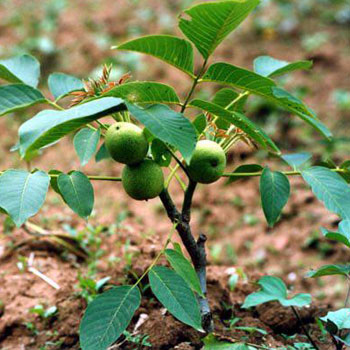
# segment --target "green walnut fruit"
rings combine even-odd
[[[134,199],[139,200],[146,200],[151,199],[156,197],[160,194],[164,187],[164,178],[162,170],[160,166],[154,161],[149,159],[146,159],[141,162],[137,164],[131,165],[126,165],[122,172],[122,183],[124,188],[128,195]]]
[[[148,151],[149,145],[145,136],[142,129],[135,125],[131,123],[125,122],[117,122],[109,127],[107,131],[105,141],[106,147],[112,158],[116,161],[125,164],[135,164],[141,162],[146,156]]]
[[[224,151],[220,145],[215,142],[208,140],[200,140],[197,144],[192,156],[190,163],[188,167],[189,174],[192,180],[201,183],[207,184],[212,183],[216,181],[223,175],[226,165],[226,156]]]

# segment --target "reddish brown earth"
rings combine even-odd
[[[292,178],[292,197],[284,211],[282,219],[273,230],[267,227],[260,205],[258,179],[251,179],[226,186],[223,180],[213,185],[200,187],[194,199],[193,229],[196,234],[203,232],[208,235],[208,293],[218,334],[237,341],[246,335],[250,343],[275,347],[288,344],[280,334],[301,333],[293,314],[274,303],[261,306],[252,311],[245,311],[240,309],[246,295],[257,289],[254,283],[261,275],[271,274],[282,277],[292,292],[307,292],[313,295],[313,303],[310,308],[301,311],[302,317],[316,340],[321,337],[314,318],[343,305],[345,297],[345,284],[340,278],[327,278],[317,281],[303,278],[307,271],[323,264],[349,262],[349,251],[320,237],[319,227],[336,228],[337,217],[328,213],[314,198],[301,179]],[[4,304],[4,310],[0,312],[0,350],[38,350],[48,341],[61,343],[46,349],[78,349],[78,326],[87,303],[78,294],[78,272],[85,276],[89,270],[89,264],[46,239],[34,240],[24,229],[4,230],[0,235],[0,299]],[[251,30],[252,18],[236,36],[231,37],[217,52],[216,60],[225,60],[249,68],[254,57],[264,53],[286,60],[313,58],[315,63],[313,71],[297,73],[287,83],[287,87],[305,86],[311,91],[306,97],[307,103],[317,111],[321,119],[341,136],[349,127],[349,115],[337,109],[330,96],[334,88],[350,89],[348,70],[349,38],[344,29],[333,24],[322,25],[318,18],[313,16],[288,37],[276,34],[259,36]],[[51,35],[59,50],[55,55],[42,55],[45,73],[58,70],[84,77],[108,57],[120,55],[96,44],[96,35],[107,32],[114,44],[129,37],[128,32],[132,26],[139,26],[142,33],[173,32],[173,25],[163,24],[160,13],[171,15],[179,9],[179,2],[148,1],[146,6],[105,0],[99,3],[91,1],[76,1],[65,10],[58,19],[57,28]],[[140,276],[163,246],[171,227],[158,199],[143,203],[132,201],[126,196],[119,183],[94,183],[96,202],[94,213],[89,224],[104,227],[100,235],[103,254],[97,261],[96,279],[111,276],[110,284],[117,285],[135,282],[135,276]],[[132,332],[142,313],[149,316],[139,330],[140,334],[148,335],[154,350],[173,349],[192,350],[202,348],[200,335],[172,318],[153,298],[150,291],[146,290],[142,303],[129,328]],[[78,230],[86,229],[86,223],[71,212],[52,191],[40,213],[31,221],[49,230],[62,232],[64,223]],[[29,6],[28,12],[36,20],[44,15],[40,1],[29,2],[16,0],[7,3],[0,12],[0,42],[5,48],[21,44],[25,35],[8,24],[7,19],[22,7]],[[65,171],[80,168],[72,147],[72,140],[68,138],[43,153],[31,166],[47,170],[55,168]],[[159,80],[183,88],[178,94],[183,95],[188,83],[180,73],[150,58],[143,57],[144,68],[132,73],[135,79]],[[24,167],[17,155],[7,151],[15,143],[17,126],[29,116],[25,115],[1,119],[1,168]],[[298,144],[313,152],[321,152],[321,146],[310,137],[300,137],[300,133],[307,133],[307,127],[297,123],[298,131],[289,131],[285,136],[282,129],[276,130],[275,139],[282,135],[287,141],[285,146],[292,152]],[[330,37],[327,43],[311,54],[301,48],[301,34],[314,33],[321,29],[327,31]],[[22,272],[18,269],[19,256],[28,257],[35,252],[34,266],[61,286],[58,291],[28,271]],[[241,163],[255,163],[258,157],[240,144],[230,157],[229,171]],[[105,174],[119,176],[121,167],[106,161],[98,164],[91,163],[83,170],[90,174]],[[51,320],[43,321],[28,310],[38,304],[58,307],[58,314]],[[267,331],[268,335],[252,334],[229,328],[229,319],[240,318],[236,326],[258,327]],[[247,275],[246,279],[241,278],[233,292],[228,287],[229,271],[240,268]],[[125,210],[129,215],[112,234],[108,234],[108,229]],[[148,6],[154,10],[148,21],[131,14],[147,10]],[[182,196],[175,183],[172,187],[176,203],[180,204]],[[34,334],[25,326],[29,322],[35,324],[39,334]],[[349,154],[349,147],[335,154],[340,159]],[[134,349],[130,343],[123,343],[121,349]],[[120,64],[121,74],[127,71],[125,65]],[[288,343],[306,340],[300,336]],[[87,249],[99,250],[91,243]],[[322,349],[331,348],[330,344],[323,344]],[[276,169],[282,165],[271,163]],[[260,118],[259,112],[251,117]]]

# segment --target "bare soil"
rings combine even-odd
[[[312,293],[314,301],[311,306],[300,311],[304,323],[318,341],[323,338],[314,318],[344,304],[346,290],[344,281],[332,277],[321,280],[312,280],[304,278],[306,272],[323,264],[348,262],[350,258],[349,250],[325,241],[319,233],[320,226],[335,228],[338,222],[337,216],[328,213],[312,194],[300,178],[292,178],[292,195],[281,220],[273,230],[267,227],[260,205],[258,178],[226,185],[224,180],[209,186],[200,186],[194,199],[193,230],[196,234],[203,231],[208,237],[208,298],[214,314],[216,333],[228,341],[244,339],[253,344],[277,347],[305,340],[292,312],[274,303],[267,304],[250,311],[240,309],[245,297],[257,288],[255,283],[262,275],[271,274],[282,277],[293,293],[303,292]],[[23,229],[6,230],[4,225],[0,238],[0,299],[4,304],[4,310],[0,310],[0,350],[79,349],[79,323],[86,307],[78,286],[78,274],[87,275],[92,265],[47,239],[34,239]],[[341,136],[349,130],[349,114],[338,110],[331,96],[334,88],[350,89],[350,82],[348,73],[349,41],[348,29],[331,23],[322,24],[316,16],[310,16],[309,20],[304,22],[290,36],[252,34],[252,19],[248,20],[242,30],[220,47],[215,57],[216,61],[225,60],[249,68],[254,57],[265,54],[288,60],[311,58],[315,61],[313,71],[297,73],[287,83],[289,89],[304,85],[309,91],[305,101],[315,109],[322,120]],[[107,57],[123,55],[110,52],[108,45],[97,44],[96,36],[102,33],[113,38],[114,44],[129,37],[130,28],[137,27],[142,34],[177,31],[172,23],[162,20],[166,15],[171,16],[180,9],[180,1],[153,1],[137,5],[106,0],[100,2],[88,1],[76,1],[65,9],[58,18],[56,28],[50,35],[59,49],[51,55],[41,53],[44,74],[57,70],[85,77]],[[146,202],[137,202],[129,199],[118,182],[107,184],[94,182],[96,198],[95,211],[88,224],[101,227],[101,248],[90,242],[90,251],[103,251],[97,262],[95,279],[111,276],[110,285],[133,283],[153,260],[165,242],[171,227],[158,199]],[[154,350],[180,349],[185,350],[202,349],[201,335],[180,323],[163,310],[147,288],[139,309],[128,329],[131,333],[141,317],[148,316],[138,331],[147,336]],[[31,221],[51,231],[63,232],[66,224],[80,232],[88,225],[71,212],[51,190],[42,211]],[[72,139],[66,138],[33,162],[32,166],[47,170],[58,168],[63,171],[80,168],[72,147]],[[183,94],[189,83],[182,75],[151,58],[142,57],[144,67],[132,72],[135,79],[159,80],[182,88],[179,94]],[[7,151],[15,143],[17,127],[28,115],[17,115],[12,119],[7,117],[0,120],[1,153],[6,155],[0,159],[1,168],[24,167],[17,155]],[[29,3],[17,0],[8,3],[0,10],[0,43],[5,47],[21,46],[25,35],[9,25],[8,19]],[[297,123],[298,131],[278,129],[275,136],[283,136],[285,148],[293,152],[300,144],[305,150],[322,151],[320,144],[310,137],[300,137],[307,127]],[[302,33],[315,33],[321,29],[328,32],[329,40],[318,50],[308,53],[301,46]],[[258,157],[245,146],[239,144],[230,156],[229,170],[242,163],[255,163]],[[29,257],[31,253],[35,254],[33,266],[58,284],[60,289],[55,289],[26,269],[22,271],[17,267],[21,257]],[[82,170],[90,174],[106,174],[119,176],[121,167],[106,161],[98,164],[91,163]],[[50,320],[43,320],[28,311],[37,304],[58,306],[58,314]],[[28,10],[35,21],[44,18],[44,8],[41,1],[31,1],[33,7]],[[241,278],[234,290],[229,290],[228,281],[233,269],[242,270],[247,277]],[[267,335],[236,330],[228,323],[236,317],[241,318],[234,326],[256,327],[266,331]],[[174,182],[171,189],[177,204],[181,203],[182,193]],[[118,216],[126,212],[128,217],[109,233],[111,225],[116,223]],[[135,345],[125,342],[120,349],[136,349]],[[296,338],[287,340],[282,334],[299,334]],[[349,154],[350,148],[335,155],[340,158]],[[331,345],[323,342],[320,349],[331,349]],[[263,111],[259,110],[250,116],[257,119]],[[28,323],[35,324],[35,330],[29,328]],[[127,68],[121,63],[123,74]]]

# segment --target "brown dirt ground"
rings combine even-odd
[[[234,317],[242,318],[236,326],[253,326],[266,330],[269,335],[263,336],[256,333],[248,337],[251,343],[275,347],[288,344],[280,334],[300,333],[292,313],[275,304],[263,305],[252,312],[239,309],[245,297],[256,288],[253,283],[262,275],[271,274],[282,277],[293,292],[310,292],[315,297],[312,306],[302,311],[303,319],[317,340],[321,337],[314,318],[333,308],[341,306],[345,297],[345,283],[339,278],[316,280],[305,279],[304,275],[311,268],[327,263],[349,262],[350,252],[335,244],[327,243],[318,233],[320,225],[330,228],[336,227],[337,217],[328,213],[316,200],[300,179],[294,178],[292,182],[292,196],[278,225],[273,230],[267,227],[260,207],[258,179],[243,181],[226,186],[224,180],[209,186],[201,186],[194,199],[193,232],[204,232],[209,236],[208,246],[209,256],[208,279],[209,298],[214,314],[217,333],[238,340],[247,333],[228,328],[228,321]],[[47,349],[79,349],[77,328],[87,303],[77,293],[78,273],[87,274],[89,265],[74,255],[63,252],[47,240],[26,242],[9,255],[5,255],[10,247],[31,237],[24,229],[14,229],[11,234],[4,231],[0,236],[0,299],[6,307],[0,317],[0,350],[37,350],[48,341],[61,341],[61,345]],[[250,68],[253,58],[261,54],[267,54],[288,60],[314,58],[315,64],[313,71],[294,74],[295,79],[288,81],[288,87],[305,86],[310,90],[306,100],[329,126],[338,129],[341,136],[349,128],[349,116],[338,111],[331,98],[333,88],[350,88],[348,71],[349,41],[345,30],[330,23],[326,29],[330,36],[328,42],[312,54],[304,52],[301,46],[301,33],[316,33],[321,27],[317,18],[312,18],[289,37],[281,37],[277,34],[262,37],[251,33],[252,20],[248,20],[242,30],[218,50],[215,60],[225,60]],[[54,56],[43,56],[45,75],[48,71],[57,70],[84,76],[111,54],[108,48],[97,46],[95,28],[115,38],[116,42],[124,41],[131,26],[139,26],[142,33],[174,32],[173,26],[167,27],[160,19],[160,13],[170,15],[180,6],[178,2],[148,1],[147,6],[103,0],[98,4],[92,1],[77,1],[70,5],[59,18],[56,31],[52,34],[54,41],[60,49]],[[157,199],[144,203],[130,201],[124,193],[119,183],[112,184],[94,183],[96,198],[95,211],[89,223],[109,227],[122,211],[130,213],[113,235],[101,232],[103,256],[98,260],[96,279],[111,275],[110,284],[132,283],[149,265],[163,245],[171,227]],[[131,332],[141,314],[147,314],[148,318],[140,329],[140,334],[147,334],[154,350],[173,349],[192,350],[201,348],[200,337],[196,332],[174,320],[146,291],[142,303],[129,328]],[[51,230],[62,231],[62,225],[67,224],[80,231],[87,225],[69,210],[54,193],[50,192],[45,206],[32,222]],[[47,151],[31,165],[46,170],[59,167],[62,171],[80,168],[69,137]],[[188,83],[175,69],[166,69],[151,58],[143,57],[145,67],[134,73],[134,79],[158,79],[184,89],[178,92],[183,93]],[[8,150],[14,143],[16,129],[25,116],[0,120],[2,154],[7,156],[0,163],[1,168],[22,166],[16,154],[8,155]],[[8,3],[0,13],[0,42],[6,47],[21,45],[23,34],[6,24],[6,19],[27,2],[17,0]],[[34,266],[59,284],[61,290],[54,289],[28,271],[22,272],[17,268],[18,256],[28,257],[31,252],[35,253]],[[240,144],[231,156],[228,170],[241,163],[253,163],[257,156]],[[58,306],[58,315],[49,321],[43,321],[29,313],[29,309],[38,304]],[[86,165],[85,173],[119,175],[120,167],[109,162]],[[248,278],[240,280],[234,291],[228,289],[229,274],[232,268],[242,269]],[[145,20],[131,14],[149,8],[153,10],[151,19]],[[300,143],[296,133],[290,131],[288,138],[290,149]],[[32,1],[37,10],[30,12],[34,18],[42,16],[42,8],[39,1]],[[181,193],[174,183],[172,189],[177,205],[181,200]],[[33,321],[40,334],[34,334],[24,325]],[[303,140],[305,147],[316,150],[316,144]],[[122,349],[132,349],[129,344],[123,344]],[[127,263],[126,256],[131,257],[131,267]],[[322,349],[330,348],[330,344],[324,344]],[[60,158],[58,167],[57,154],[65,156]]]

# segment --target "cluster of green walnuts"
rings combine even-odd
[[[135,124],[127,122],[117,122],[109,127],[106,134],[105,143],[108,151],[113,159],[118,162],[125,164],[122,174],[122,183],[125,190],[130,197],[137,200],[148,200],[156,197],[161,193],[164,188],[164,176],[161,167],[153,160],[147,157],[149,148],[149,144],[143,130]],[[222,176],[226,166],[226,156],[224,151],[220,145],[213,141],[207,140],[200,140],[197,144],[192,156],[190,163],[187,167],[188,173],[193,182],[208,184],[216,181]]]

